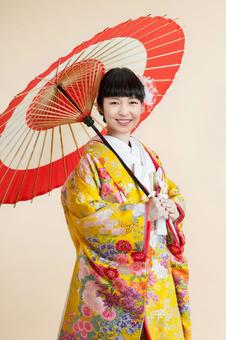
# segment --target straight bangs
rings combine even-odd
[[[145,96],[144,87],[140,80],[130,69],[124,68],[115,68],[110,70],[106,73],[102,79],[100,84],[99,91],[97,99],[97,103],[101,108],[103,104],[103,99],[106,97],[132,97],[140,100],[142,104]]]
[[[142,103],[144,99],[144,88],[142,84],[139,79],[135,76],[136,77],[127,77],[123,76],[114,78],[107,84],[106,85],[103,91],[103,97],[133,97],[139,99]]]

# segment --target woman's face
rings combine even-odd
[[[105,97],[103,101],[103,112],[107,125],[108,133],[114,136],[123,135],[129,135],[139,122],[141,114],[143,110],[143,105],[139,99],[131,97]]]

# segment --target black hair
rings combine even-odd
[[[117,67],[118,68],[113,68],[106,72],[101,81],[99,87],[97,98],[97,104],[100,111],[103,107],[103,101],[105,97],[133,97],[140,100],[142,104],[144,99],[145,93],[143,84],[133,71],[125,67],[121,68]]]

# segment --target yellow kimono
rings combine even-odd
[[[174,340],[191,339],[188,295],[187,289],[188,275],[188,268],[183,253],[184,238],[181,228],[181,222],[184,216],[183,205],[183,199],[174,183],[165,177],[169,197],[174,199],[177,204],[180,214],[173,231],[169,225],[167,237],[163,235],[159,237],[156,247],[152,249],[149,244],[150,232],[152,225],[147,219],[147,198],[143,193],[134,183],[115,155],[101,142],[93,140],[89,142],[77,167],[69,177],[62,189],[62,202],[69,230],[77,252],[77,256],[65,312],[58,340],[90,339],[95,340],[107,339],[121,340],[126,339],[139,340],[144,326],[148,339],[157,340]],[[147,150],[157,169],[161,164],[154,151]]]

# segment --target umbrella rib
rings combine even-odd
[[[23,129],[20,135],[14,144],[11,148],[7,155],[3,158],[5,159],[2,159],[2,162],[6,162],[5,161],[16,146],[25,133],[27,131],[27,135],[29,131],[30,131],[32,130],[28,130],[25,127],[24,130]],[[16,134],[14,134],[13,138],[11,138],[9,142],[4,146],[3,146],[4,148],[3,149],[9,146],[13,140],[14,138],[15,136],[16,138]],[[0,165],[0,169],[1,167],[3,165]],[[12,163],[11,161],[10,165]],[[3,151],[2,149],[1,152]]]
[[[78,143],[73,130],[71,126],[71,124],[68,124],[71,134],[77,150],[80,158],[81,156],[80,150],[78,144]]]
[[[4,133],[3,131],[2,135],[0,138],[0,142],[4,135],[5,140],[6,138],[7,140],[8,136],[13,137],[9,140],[12,140],[17,134],[19,130],[20,132],[22,127],[23,129],[23,116],[18,116],[20,117],[16,117],[15,122],[15,124],[12,124],[7,127],[7,131],[6,133],[4,129]],[[13,134],[16,130],[16,133],[12,135]],[[8,146],[9,142],[8,144],[4,147]],[[1,154],[1,150],[0,152]]]
[[[184,41],[184,37],[180,38],[170,41],[169,42],[157,45],[146,50],[148,53],[148,51],[152,51],[161,47],[169,45],[173,43],[181,41],[181,40]]]
[[[53,153],[54,137],[54,128],[52,128],[51,133],[51,143],[50,156],[50,160],[49,164],[50,164],[49,168],[49,172],[48,176],[49,180],[49,186],[48,190],[50,193],[52,181],[52,163]]]
[[[109,48],[111,49],[107,49],[107,50],[103,52],[105,53],[109,51],[109,52],[116,46],[117,46],[127,40],[131,38],[127,37],[124,37],[123,39],[118,41]],[[156,22],[160,20],[158,18],[155,22],[149,23],[145,26],[144,26],[140,29],[137,30],[139,31],[134,32],[134,35],[138,33],[143,30],[143,29],[148,27],[155,23]],[[102,53],[98,55],[95,54],[90,56],[92,57],[90,58],[95,57],[96,59],[100,58],[104,54]],[[107,43],[102,47],[101,48],[98,52],[110,44],[112,42],[107,40]],[[129,44],[135,40],[129,40],[127,44]],[[126,34],[126,31],[123,31],[123,34]],[[142,38],[144,36],[142,36],[138,38]],[[138,26],[139,28],[140,24],[140,22]],[[153,32],[152,30],[149,34]]]
[[[59,115],[59,117],[73,117],[75,116],[75,112],[69,114],[68,115],[66,111],[57,110],[56,108],[52,107],[52,110],[43,109],[35,106],[33,107],[35,108],[31,107],[33,112],[37,112],[38,115],[41,117],[55,117],[55,113],[57,115]],[[50,108],[51,108],[50,106],[40,103],[40,105]],[[39,113],[38,112],[42,112],[45,114],[42,115]],[[34,114],[30,113],[31,116],[34,116]],[[45,113],[50,113],[49,115]]]
[[[94,55],[96,59],[101,58],[102,54],[103,55],[103,60],[106,56],[106,52],[110,51],[109,52],[107,55],[108,55],[115,52],[115,50],[111,51],[115,46],[120,44],[124,42],[126,40],[128,40],[128,37],[125,38],[119,41],[115,44],[109,49],[105,51],[101,54],[99,55]],[[147,42],[149,43],[158,39],[165,36],[175,32],[182,29],[174,29],[174,30],[162,35],[158,36],[157,38],[151,39]],[[159,27],[159,28],[139,37],[140,39],[144,37],[148,34],[150,35],[151,33],[164,27],[168,25],[168,26],[172,23],[168,23],[164,25]],[[134,40],[129,40],[123,47],[128,45],[134,42]],[[120,47],[116,49],[116,51],[121,50],[121,47]],[[133,48],[135,48],[139,47],[139,45],[137,45]],[[137,34],[137,33],[138,32],[134,33]]]
[[[63,101],[60,97],[55,94],[53,94],[53,98],[54,96],[57,101],[63,103],[61,104],[57,104],[61,107],[62,106],[63,108],[67,108],[67,111],[64,112],[72,113],[73,115],[74,111],[72,110],[72,106],[74,110],[76,108],[78,110],[68,99],[69,98],[65,97],[67,100],[67,102]],[[53,100],[52,102],[55,104],[55,103]]]
[[[65,177],[65,181],[67,178],[67,169],[65,160],[64,149],[63,145],[62,130],[60,125],[59,127],[60,141],[61,147],[62,159],[64,171]]]
[[[88,137],[90,140],[92,137],[87,130],[84,124],[85,123],[81,123],[81,125],[85,133]]]
[[[166,53],[151,57],[147,58],[147,60],[152,60],[160,58],[166,56],[172,55],[176,54],[175,55],[179,53],[184,52],[184,50],[182,49],[178,50],[172,52]]]
[[[102,41],[91,50],[85,57],[86,60],[89,55],[89,58],[93,58],[93,57],[97,58],[95,53],[90,55],[90,53],[96,50],[97,46],[101,45],[107,40],[103,41]],[[104,46],[103,46],[96,52],[98,53],[110,44],[111,44],[111,40],[110,42],[109,39],[108,39]],[[112,48],[117,45],[121,43],[122,41],[118,41],[110,48]],[[123,41],[129,39],[128,38],[128,37],[124,37]],[[125,24],[126,24],[130,21],[128,20]],[[84,60],[83,58],[82,60]],[[125,31],[124,32],[125,34]]]
[[[21,157],[20,158],[19,162],[18,162],[14,172],[9,183],[5,192],[2,200],[1,203],[5,203],[4,202],[6,198],[13,181],[13,179],[14,179],[16,175],[21,162],[24,156],[24,155],[26,152],[30,142],[35,132],[34,130],[26,146],[24,151],[23,152]],[[3,176],[3,177],[0,183],[1,184],[6,175],[8,171],[7,170],[9,170],[9,169],[8,167],[4,175]]]
[[[30,98],[27,98],[23,100],[23,104],[20,104],[20,110],[17,111],[17,113],[21,113],[19,112],[24,111],[24,105],[25,107],[29,104],[26,103],[26,101],[30,101]],[[18,105],[17,103],[16,105],[9,109],[8,109],[5,111],[0,115],[0,119],[11,112],[11,111],[15,110],[15,109]],[[21,93],[21,95],[23,94],[27,94],[31,92],[35,92],[37,90],[32,89],[34,90],[30,90],[23,93]],[[20,95],[20,94],[14,97],[15,98]],[[5,124],[4,122],[3,126]]]
[[[90,53],[96,50],[99,46],[99,45],[103,43],[105,41],[102,41],[98,43],[97,40],[100,39],[100,38],[108,28],[107,28],[101,32],[102,33],[95,38],[97,38],[96,41],[94,39],[94,44],[97,44],[85,57],[86,60],[89,56],[89,59],[93,57],[93,56],[92,53],[90,57]],[[81,53],[79,56],[73,63],[77,62],[77,61],[81,56],[81,55],[85,53]],[[128,24],[131,20],[132,19],[130,19],[126,21],[124,26]],[[107,42],[105,45],[105,46],[101,47],[103,48],[108,45],[111,42]],[[85,52],[85,50],[82,51]]]
[[[22,190],[22,186],[23,188],[25,178],[27,174],[27,171],[29,167],[30,163],[34,153],[34,151],[37,145],[38,140],[40,136],[41,131],[39,131],[36,137],[35,143],[34,144],[29,158],[26,166],[25,172],[23,174],[22,180],[19,186],[19,190],[17,192],[14,206],[16,206],[16,203],[19,201],[21,192]]]
[[[83,104],[79,99],[79,97],[77,97],[76,92],[75,92],[73,84],[71,82],[69,77],[68,76],[66,71],[64,71],[65,74],[70,84],[70,88],[71,87],[75,97],[76,97],[77,102],[76,103],[80,109],[81,112],[83,110],[81,109],[83,105]],[[79,87],[76,81],[75,83],[76,87],[77,87],[79,92],[81,91],[79,91]]]
[[[31,197],[32,196],[31,202],[32,202],[35,194],[35,191],[38,177],[40,165],[41,163],[41,161],[43,154],[46,141],[47,133],[48,130],[45,130],[45,133],[43,142],[40,155],[37,167],[36,176],[35,174],[35,179],[33,187],[32,193]]]
[[[53,92],[52,97],[57,99],[63,103],[61,104],[58,103],[58,105],[62,108],[66,110],[67,111],[63,111],[66,112],[73,113],[72,109],[71,108],[71,102],[70,105],[68,104],[69,102],[66,103],[61,99],[54,93]],[[55,101],[51,99],[49,99],[49,102],[53,104],[54,105],[55,105]],[[49,105],[46,104],[42,104],[47,106]],[[37,101],[38,105],[39,103],[39,101]],[[36,101],[33,100],[33,102],[36,102]],[[51,108],[53,107],[52,105]],[[74,109],[74,106],[73,107]]]
[[[156,69],[163,68],[168,68],[173,67],[180,66],[180,64],[171,64],[167,65],[163,65],[151,67],[145,69],[145,71],[148,70]]]
[[[92,116],[92,118],[96,124],[97,123],[102,129],[104,129],[106,125],[105,125],[96,118]]]

